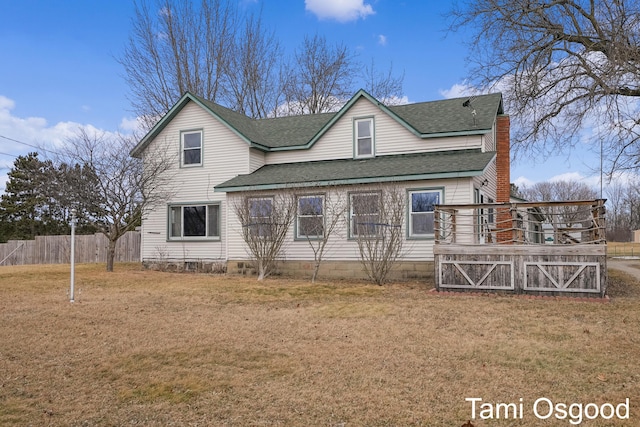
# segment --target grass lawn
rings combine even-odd
[[[273,278],[260,283],[249,278],[142,271],[138,265],[117,265],[114,273],[103,272],[104,265],[78,265],[76,272],[76,303],[68,303],[69,265],[0,267],[0,425],[101,426],[143,425],[148,426],[435,426],[458,427],[472,417],[472,406],[465,398],[482,398],[484,403],[522,403],[522,416],[496,419],[472,419],[474,426],[571,426],[571,418],[540,420],[534,415],[533,402],[545,397],[554,403],[616,405],[630,398],[629,420],[582,419],[585,426],[640,426],[640,286],[628,277],[610,272],[610,303],[528,299],[505,296],[437,295],[429,291],[433,284],[401,283],[380,287],[361,282],[310,282]],[[538,406],[544,416],[549,407]]]

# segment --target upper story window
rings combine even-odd
[[[181,157],[183,166],[198,166],[202,165],[202,131],[181,132]]]
[[[355,131],[355,145],[354,150],[356,158],[360,158],[373,157],[375,153],[374,131],[373,118],[368,118],[364,119],[358,119],[354,121]]]
[[[170,206],[169,211],[169,239],[209,238],[220,239],[220,204],[214,204],[212,205],[188,205]]]

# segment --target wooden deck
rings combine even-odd
[[[605,297],[607,277],[606,261],[607,248],[604,236],[604,200],[571,202],[474,205],[444,205],[436,207],[436,242],[434,249],[436,288],[442,290],[477,291],[519,293],[543,295],[563,295]]]

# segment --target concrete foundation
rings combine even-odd
[[[359,261],[323,261],[320,267],[318,275],[318,279],[368,279],[362,265]],[[433,280],[434,276],[434,263],[430,261],[399,261],[389,276],[389,280],[410,280],[414,279],[427,280]],[[276,274],[290,277],[309,278],[313,275],[314,263],[311,261],[283,261],[278,264],[278,269]],[[229,260],[227,263],[227,274],[255,275],[256,273],[251,261],[241,260]]]

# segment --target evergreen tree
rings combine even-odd
[[[25,156],[20,156],[14,161],[14,165],[8,175],[9,179],[4,193],[0,199],[0,220],[2,224],[0,228],[0,241],[6,241],[10,239],[30,239],[37,235],[45,234],[46,223],[52,221],[43,210],[47,203],[43,191],[44,183],[54,166],[49,162],[44,162],[39,159],[37,153],[33,152]]]
[[[70,166],[64,163],[56,167],[50,160],[41,161],[36,152],[16,158],[12,170],[8,173],[9,179],[4,193],[0,199],[0,243],[11,239],[22,240],[32,239],[38,235],[54,235],[69,234],[71,209],[77,209],[77,234],[92,234],[97,231],[96,220],[99,215],[100,203],[98,199],[88,198],[86,194],[92,194],[91,188],[96,186],[96,176],[90,168],[77,165]]]

